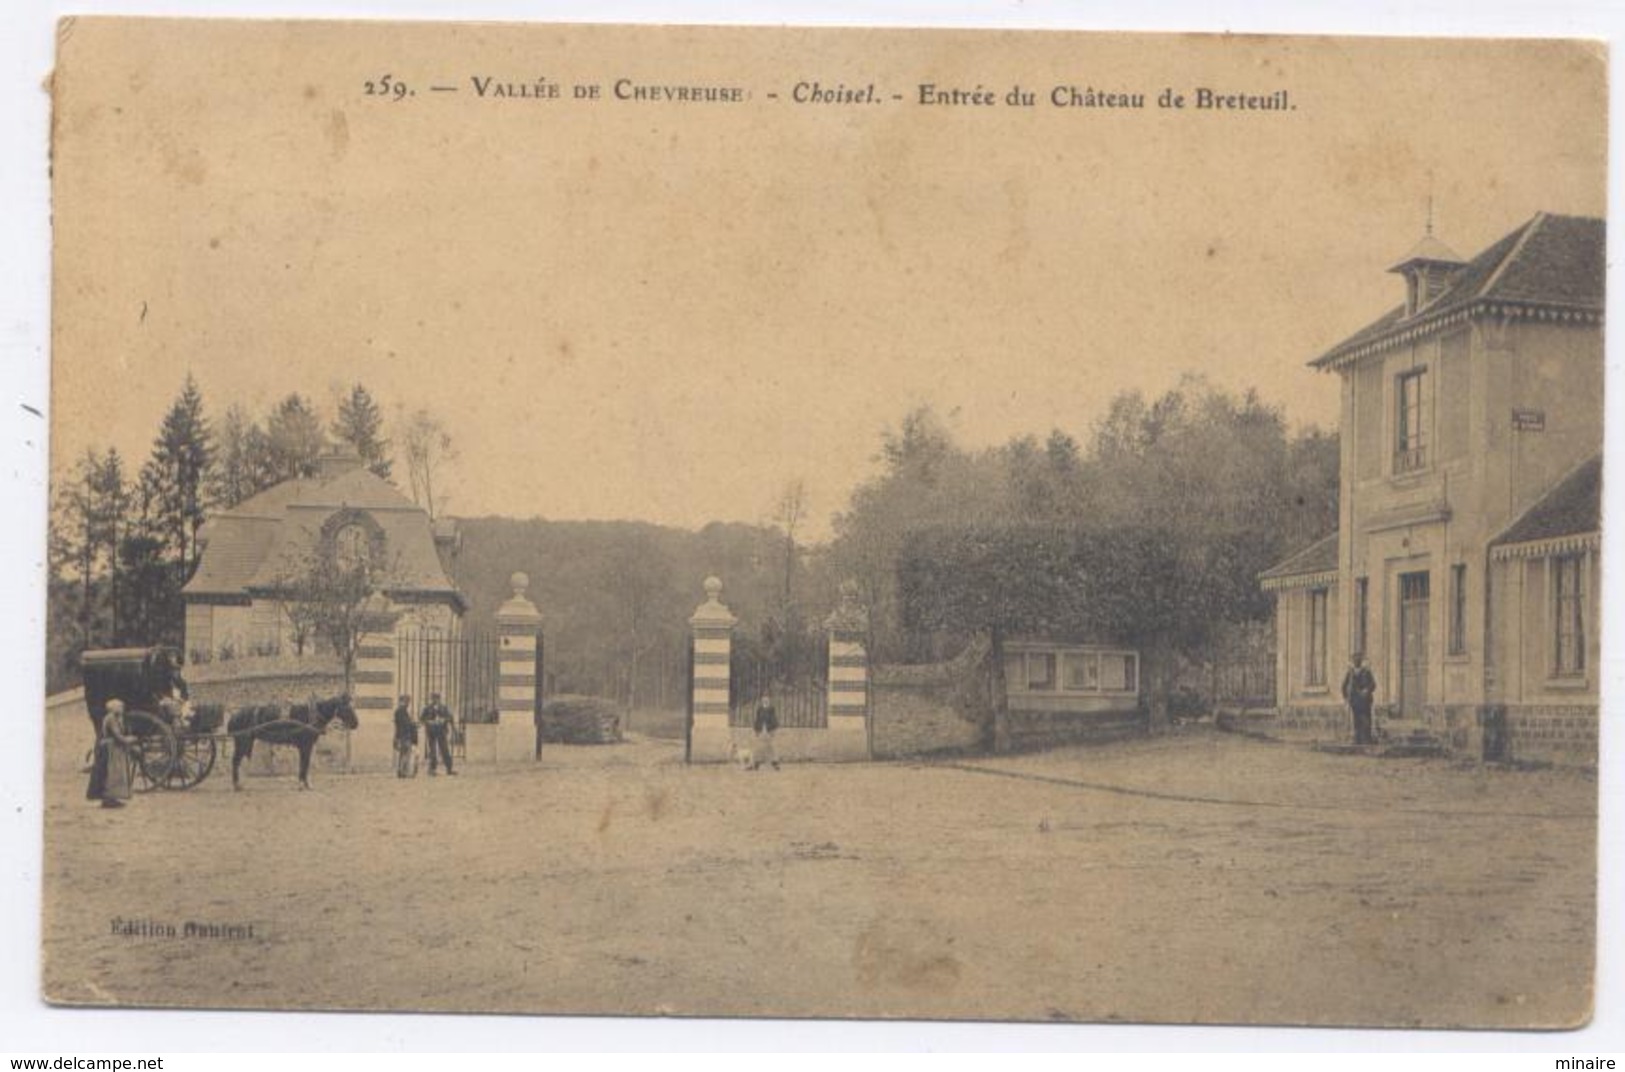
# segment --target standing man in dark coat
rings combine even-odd
[[[431,777],[437,774],[437,761],[443,760],[447,775],[455,775],[449,744],[452,721],[451,713],[441,700],[440,693],[432,693],[428,704],[421,713],[421,722],[425,729],[427,738],[426,746]]]
[[[1342,684],[1342,695],[1353,714],[1354,742],[1357,746],[1375,744],[1372,720],[1374,696],[1377,686],[1373,672],[1366,666],[1362,655],[1355,653]]]
[[[394,736],[393,741],[396,754],[396,772],[398,778],[407,778],[413,775],[413,757],[418,739],[418,727],[410,712],[411,696],[401,695],[394,713]]]

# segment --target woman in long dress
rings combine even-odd
[[[101,724],[101,735],[97,742],[87,794],[88,800],[99,800],[104,808],[122,808],[131,795],[131,759],[129,748],[132,742],[124,720],[125,704],[117,699],[111,699],[106,706],[106,712]]]

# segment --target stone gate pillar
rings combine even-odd
[[[344,741],[345,766],[357,770],[386,769],[393,762],[392,743],[393,727],[392,714],[397,698],[398,645],[396,635],[400,617],[383,593],[375,592],[363,603],[358,621],[358,634],[350,680],[352,702],[360,722],[361,732],[335,739]],[[336,722],[329,733],[339,732]]]
[[[541,711],[542,691],[537,658],[544,617],[526,594],[530,580],[525,572],[515,572],[510,579],[513,594],[494,613],[499,641],[497,693],[500,714],[498,741],[495,745],[498,760],[541,759],[537,730]]]
[[[729,726],[731,695],[731,636],[737,619],[719,599],[724,584],[718,577],[705,578],[704,585],[707,599],[691,617],[693,665],[691,704],[693,713],[690,742],[690,758],[696,762],[725,761],[729,758],[731,736]]]
[[[824,622],[828,632],[827,703],[827,720],[831,756],[843,759],[865,759],[869,757],[868,720],[868,657],[867,652],[868,614],[859,601],[858,585],[849,579],[840,585],[840,603]]]

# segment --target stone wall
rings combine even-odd
[[[343,670],[337,660],[325,657],[270,656],[235,659],[187,666],[184,673],[194,703],[219,704],[229,708],[251,704],[264,704],[306,700],[313,695],[324,697],[335,695],[343,690]]]
[[[1011,711],[1009,715],[1012,747],[1016,750],[1033,750],[1075,743],[1096,743],[1144,735],[1148,730],[1148,714],[1137,709],[1097,712],[1041,712]]]
[[[1471,704],[1428,705],[1419,719],[1402,724],[1411,727],[1421,726],[1434,736],[1452,757],[1469,760],[1497,760],[1527,763],[1547,763],[1566,767],[1595,768],[1598,761],[1598,708],[1591,704],[1490,706]],[[1346,742],[1352,738],[1351,717],[1343,707],[1328,705],[1289,706],[1277,708],[1219,712],[1217,720],[1220,729],[1284,740]],[[1391,707],[1378,707],[1375,720],[1379,732],[1398,724]]]
[[[877,681],[871,685],[871,734],[873,758],[882,759],[945,753],[979,752],[983,739],[982,725],[954,706],[942,689],[912,684],[882,684]]]
[[[1599,708],[1593,705],[1578,704],[1574,705],[1517,705],[1506,708],[1507,759],[1523,762],[1547,762],[1565,766],[1595,768],[1598,761],[1598,734]]]
[[[988,659],[990,645],[978,640],[956,658],[946,663],[872,668],[870,684],[871,756],[878,759],[982,750],[991,714],[988,702]]]
[[[342,664],[330,657],[300,657],[281,655],[235,659],[187,666],[185,674],[193,703],[223,705],[226,718],[234,708],[250,705],[303,702],[313,697],[326,698],[343,692]],[[335,722],[319,741],[312,758],[315,768],[332,773],[390,769],[392,762],[393,723],[390,712],[357,711],[361,727],[351,733]],[[252,761],[246,769],[249,774],[282,776],[296,772],[297,765],[292,748],[256,746]],[[229,778],[231,742],[222,742],[215,773]]]
[[[1346,711],[1340,706],[1317,704],[1313,705],[1287,705],[1280,707],[1225,710],[1216,711],[1216,723],[1221,730],[1282,740],[1303,741],[1346,741],[1352,737],[1352,724]]]

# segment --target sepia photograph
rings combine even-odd
[[[94,17],[62,18],[50,82],[51,302],[39,997],[59,1007],[1572,1031],[1592,1020],[1598,953],[1599,726],[1604,680],[1602,524],[1609,47],[1600,40]]]

